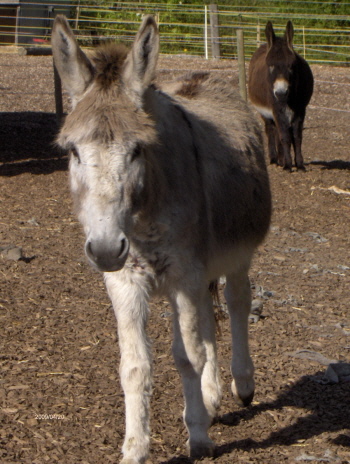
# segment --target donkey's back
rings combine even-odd
[[[175,100],[171,103],[182,109],[184,117],[191,129],[191,142],[194,146],[201,177],[199,188],[203,189],[206,205],[206,213],[208,217],[208,246],[211,259],[217,264],[221,258],[232,250],[237,251],[237,244],[253,249],[263,240],[269,226],[271,211],[271,204],[268,178],[265,163],[263,146],[260,129],[249,107],[240,97],[231,84],[205,73],[191,73],[175,82],[163,85],[162,89]],[[226,263],[227,259],[223,259],[220,275],[227,273]],[[210,277],[217,278],[218,271],[213,273],[209,271]]]

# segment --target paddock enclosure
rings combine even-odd
[[[83,249],[83,233],[73,213],[67,178],[67,158],[53,144],[57,126],[54,109],[52,57],[0,54],[0,316],[1,320],[0,355],[0,462],[34,464],[52,463],[69,464],[117,463],[121,457],[120,450],[124,433],[124,406],[118,372],[118,348],[115,319],[101,276],[88,266]],[[215,462],[219,464],[246,463],[263,464],[329,462],[341,464],[350,462],[350,310],[349,281],[350,153],[350,76],[348,68],[312,65],[316,88],[306,114],[303,147],[306,172],[285,172],[275,166],[268,166],[273,197],[273,221],[267,238],[256,254],[250,274],[254,296],[261,312],[249,326],[251,351],[255,365],[256,393],[252,406],[244,410],[234,404],[230,390],[230,345],[229,324],[225,312],[221,310],[217,329],[219,358],[224,394],[219,416],[209,432],[217,444]],[[185,447],[186,433],[182,419],[183,404],[181,382],[171,356],[171,309],[164,300],[152,302],[149,333],[153,343],[154,369],[154,388],[151,406],[151,453],[149,463],[190,464]],[[207,61],[194,57],[160,56],[158,81],[169,80],[191,70],[210,70],[238,86],[238,67],[234,60]],[[339,375],[324,376],[330,362]]]

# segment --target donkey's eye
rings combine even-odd
[[[74,146],[70,148],[70,152],[73,157],[80,163],[80,159],[79,154],[76,148]]]
[[[137,144],[134,149],[131,155],[131,161],[133,161],[140,156],[142,152],[142,148],[140,144]]]

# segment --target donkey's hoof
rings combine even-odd
[[[254,379],[252,378],[244,381],[236,379],[232,381],[231,387],[234,398],[238,405],[242,407],[246,407],[250,405],[254,397],[255,387]]]
[[[139,464],[145,461],[140,461],[130,458],[125,458],[121,460],[120,464]]]
[[[245,397],[241,396],[235,395],[235,400],[239,406],[244,407],[248,407],[251,403],[254,397],[254,390],[251,394]]]
[[[208,438],[205,442],[187,442],[187,445],[189,449],[189,453],[191,458],[194,459],[201,459],[207,457],[212,457],[214,456],[214,452],[215,446],[214,442]]]

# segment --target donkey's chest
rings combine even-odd
[[[126,263],[126,267],[132,272],[135,272],[143,275],[147,275],[154,279],[163,276],[171,266],[172,260],[171,255],[168,250],[166,253],[161,246],[152,246],[148,243],[144,243],[140,244],[134,244],[130,249],[129,256]]]
[[[275,107],[272,104],[271,106],[260,104],[254,104],[257,111],[266,119],[272,120],[276,122],[282,118],[284,119],[290,124],[293,119],[294,115],[294,111],[287,104],[283,106],[279,105]]]
[[[130,242],[130,250],[125,267],[132,273],[137,273],[154,282],[155,286],[158,279],[164,279],[172,266],[174,261],[174,252],[172,244],[171,235],[169,228],[166,224],[158,223],[148,223],[147,226],[140,227],[136,227]]]

